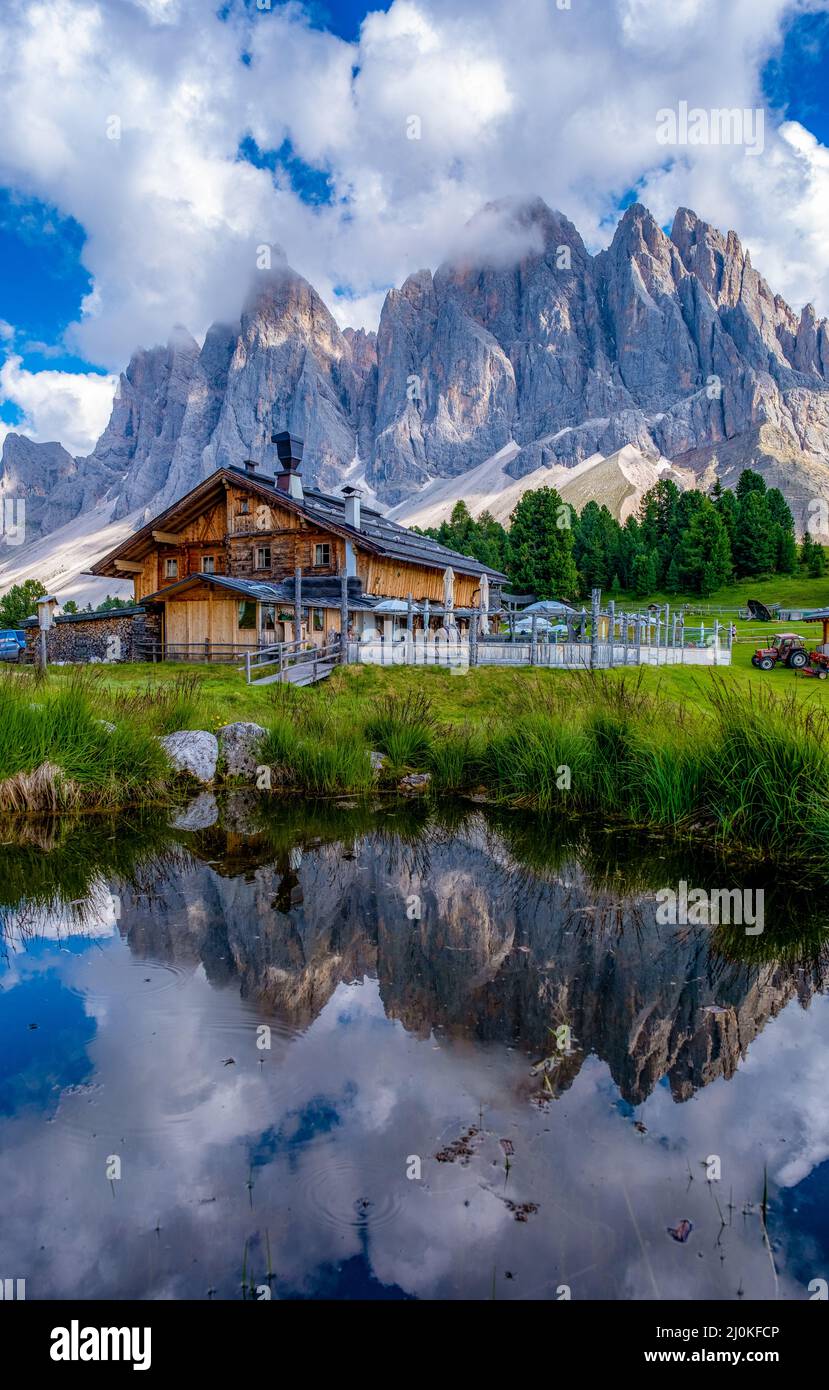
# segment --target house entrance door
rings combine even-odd
[[[278,621],[276,614],[276,606],[272,604],[259,604],[259,629],[260,647],[283,641],[284,637],[284,625]]]

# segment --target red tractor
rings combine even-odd
[[[777,665],[783,665],[795,669],[802,669],[808,666],[810,658],[803,641],[797,634],[785,633],[774,636],[770,647],[757,649],[751,660],[753,665],[762,670],[771,670]]]

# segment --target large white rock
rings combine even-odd
[[[254,722],[239,721],[220,727],[217,731],[218,743],[226,775],[230,777],[253,777],[260,762],[258,751],[267,732],[263,727]]]
[[[186,773],[204,785],[211,783],[215,777],[219,751],[217,738],[206,730],[179,731],[160,738],[160,742],[174,768],[178,771]]]

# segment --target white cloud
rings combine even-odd
[[[60,441],[72,455],[82,455],[89,452],[106,424],[111,408],[117,378],[93,373],[83,374],[50,370],[31,372],[24,369],[20,356],[10,355],[0,368],[0,399],[14,403],[23,412],[24,418],[19,425],[2,427],[0,442],[11,429],[38,442]]]
[[[237,0],[223,23],[214,0],[136,0],[128,6],[89,0],[10,0],[0,15],[0,180],[75,217],[88,232],[83,257],[95,284],[69,341],[90,359],[112,369],[122,367],[133,346],[165,340],[172,322],[183,321],[199,336],[215,317],[236,317],[259,243],[281,241],[291,262],[317,286],[341,323],[374,326],[385,287],[443,258],[465,220],[494,197],[539,195],[573,220],[593,250],[608,241],[618,201],[634,186],[663,222],[683,203],[723,228],[734,227],[751,250],[754,263],[796,307],[811,299],[821,313],[829,310],[829,246],[822,233],[827,211],[827,151],[798,126],[776,128],[768,112],[764,155],[748,159],[739,147],[687,146],[668,152],[657,140],[656,111],[684,100],[704,108],[758,105],[762,67],[779,45],[783,22],[795,9],[794,0],[695,0],[580,0],[566,11],[547,1],[486,0],[396,0],[388,11],[369,14],[357,45],[310,27],[299,3],[262,12]],[[267,151],[289,139],[297,156],[330,174],[334,205],[311,209],[280,179],[235,158],[239,143],[248,132]],[[411,115],[421,119],[420,139],[409,139]],[[120,139],[107,138],[113,115],[120,120]],[[337,285],[349,285],[353,298],[334,296]]]

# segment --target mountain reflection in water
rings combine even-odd
[[[210,793],[171,814],[21,824],[5,831],[0,883],[5,949],[0,959],[0,1179],[4,1196],[2,1268],[27,1279],[27,1297],[242,1297],[267,1284],[273,1297],[554,1298],[568,1287],[573,1298],[808,1298],[808,1281],[828,1274],[829,1234],[819,1223],[829,1169],[827,934],[809,893],[740,872],[739,885],[764,887],[766,931],[752,938],[740,928],[659,926],[654,893],[683,879],[699,887],[735,886],[734,868],[689,859],[664,843],[449,806],[436,816],[419,805],[333,806],[289,804],[268,810],[242,792],[217,805]],[[760,1217],[765,1167],[768,1171],[770,1260]],[[684,1243],[668,1234],[686,1220],[693,1228]],[[706,1180],[709,1157],[719,1158],[720,1181]],[[106,1180],[112,1156],[121,1159],[121,1179]],[[567,1026],[570,1045],[559,1049],[554,1030]]]

